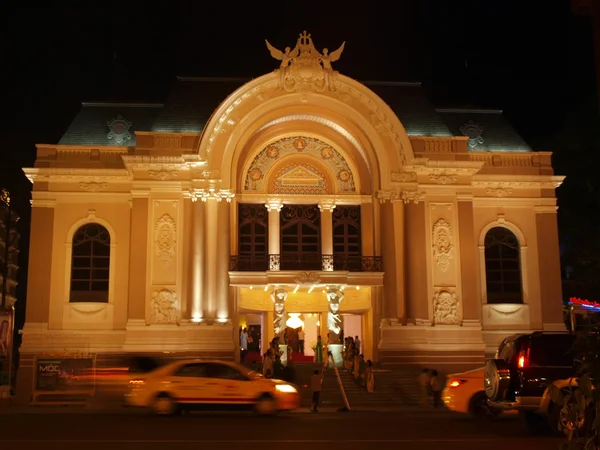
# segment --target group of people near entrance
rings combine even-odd
[[[427,368],[424,368],[419,376],[419,380],[421,399],[421,403],[423,407],[427,407],[431,404],[431,400],[433,400],[433,407],[438,408],[442,406],[442,393],[444,385],[442,379],[437,370],[431,370]]]
[[[374,369],[371,359],[365,362],[364,355],[360,353],[361,342],[358,336],[353,337],[348,337],[344,339],[343,357],[344,365],[344,369],[350,373],[358,384],[366,388],[367,392],[371,393],[374,392],[375,384]]]

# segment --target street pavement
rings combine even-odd
[[[130,410],[110,413],[92,410],[31,408],[26,411],[17,410],[0,415],[0,450],[39,450],[43,449],[78,450],[192,450],[270,448],[279,447],[288,450],[351,450],[370,447],[379,450],[438,450],[507,450],[546,450],[559,449],[561,438],[529,435],[518,418],[509,417],[492,422],[478,421],[454,413],[421,410],[407,411],[367,412],[363,411],[337,412],[332,409],[314,413],[303,410],[274,417],[258,417],[251,413],[197,413],[167,418]]]

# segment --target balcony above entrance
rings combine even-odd
[[[319,271],[381,272],[381,257],[377,256],[321,255],[313,255],[291,254],[277,255],[254,256],[238,255],[231,255],[229,270],[237,272],[258,272],[284,270],[289,271],[304,271],[308,270]]]

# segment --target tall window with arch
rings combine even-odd
[[[520,247],[518,239],[510,230],[504,227],[494,227],[488,231],[485,237],[485,265],[487,289],[487,303],[523,303],[521,266],[520,255]]]
[[[89,223],[80,227],[74,234],[72,244],[71,269],[70,302],[108,302],[109,297],[110,253],[110,235],[107,229],[98,223]]]

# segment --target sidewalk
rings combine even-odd
[[[102,407],[91,405],[86,407],[80,406],[38,406],[3,408],[0,409],[0,415],[51,414],[62,414],[66,415],[73,414],[142,415],[148,415],[147,411],[143,409],[131,408],[120,406]],[[370,407],[358,407],[349,411],[338,411],[339,408],[329,406],[320,408],[318,414],[338,414],[369,413],[375,414],[380,413],[392,413],[441,417],[462,416],[462,415],[444,409],[436,410],[423,408],[403,406],[381,407],[374,408]],[[314,414],[306,406],[290,412],[287,414]],[[223,411],[207,412],[210,414],[228,414],[231,412]]]

